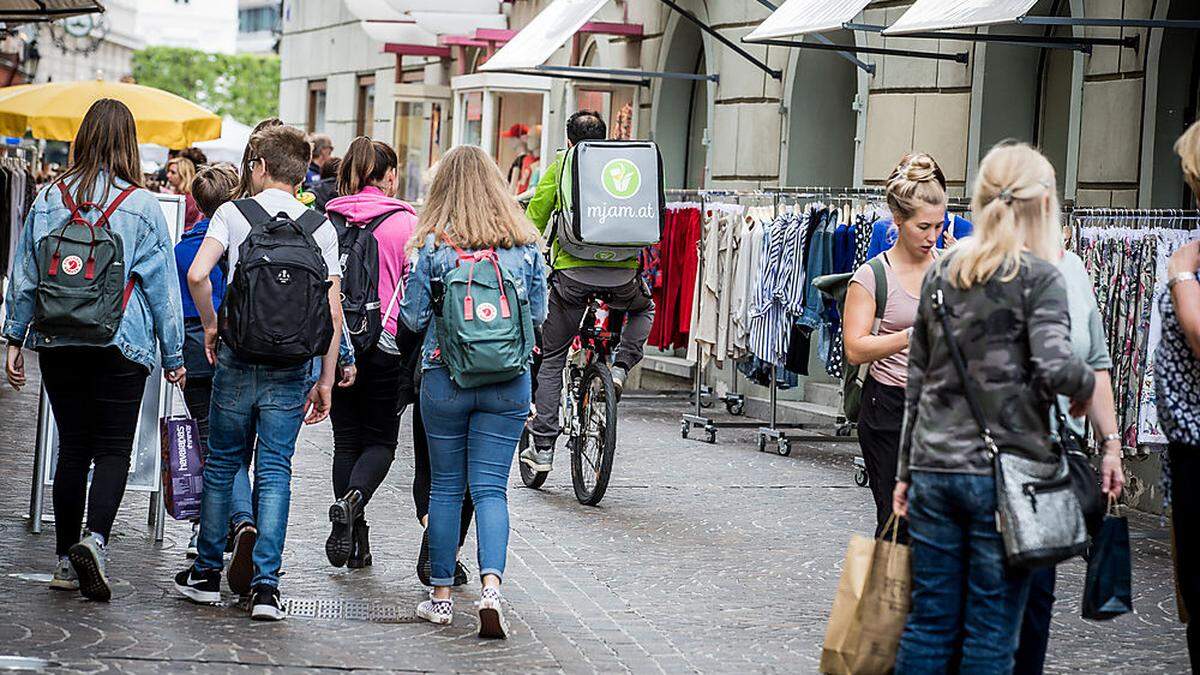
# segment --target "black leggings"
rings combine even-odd
[[[202,458],[207,461],[208,451],[209,417],[213,382],[212,378],[201,378],[193,379],[188,377],[184,391],[184,398],[188,411],[197,424]]]
[[[56,553],[62,557],[80,539],[86,500],[87,530],[108,539],[126,487],[134,438],[149,369],[125,358],[116,347],[61,347],[40,350],[39,357],[42,379],[56,420],[59,444],[53,487],[53,500],[56,528]],[[87,475],[94,465],[90,492]]]
[[[386,476],[394,459],[400,424],[399,381],[404,359],[373,347],[358,358],[358,376],[353,386],[346,388],[335,387],[330,418],[333,427],[335,448],[332,470],[332,482],[335,498],[340,498],[354,488],[362,493],[364,507]]]
[[[875,502],[877,519],[876,538],[881,535],[885,524],[892,514],[892,496],[895,485],[904,408],[905,388],[885,386],[868,375],[864,384],[862,395],[862,406],[858,423],[858,436],[871,491]],[[907,522],[902,519],[899,524],[898,541],[905,544],[908,540]]]
[[[431,481],[431,472],[428,442],[420,409],[419,397],[413,404],[412,421],[415,471],[412,489],[418,520],[425,519],[429,512]],[[464,494],[461,516],[459,547],[463,546],[474,514],[474,508],[469,489]]]
[[[1171,508],[1173,529],[1177,586],[1181,600],[1189,619],[1187,626],[1187,643],[1193,672],[1200,673],[1200,488],[1200,446],[1171,443],[1168,447],[1168,459],[1171,476]]]

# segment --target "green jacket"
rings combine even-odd
[[[548,235],[547,229],[554,213],[559,208],[558,189],[559,176],[564,154],[560,152],[553,163],[547,167],[535,189],[535,193],[526,210],[526,215],[544,236]],[[586,267],[604,267],[636,269],[638,265],[637,259],[613,262],[591,261],[578,258],[560,249],[557,243],[553,241],[551,251],[552,268],[557,270]]]

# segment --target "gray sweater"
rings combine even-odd
[[[952,330],[965,359],[973,393],[980,402],[997,445],[1033,460],[1055,461],[1048,428],[1048,412],[1056,393],[1077,401],[1089,399],[1095,384],[1094,370],[1072,352],[1070,318],[1065,283],[1055,266],[1026,252],[1016,276],[1008,281],[999,280],[1003,273],[966,291],[955,288],[947,279],[941,283]],[[989,475],[993,471],[964,395],[964,389],[943,336],[942,326],[930,298],[955,256],[952,252],[933,265],[926,276],[910,347],[908,383],[898,471],[899,480],[908,480],[910,470]]]

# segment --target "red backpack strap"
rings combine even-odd
[[[124,289],[122,304],[122,311],[124,311],[129,302],[135,287],[137,278],[137,277],[131,273]]]
[[[109,220],[126,198],[138,189],[137,186],[129,185],[121,191],[103,212],[100,218],[96,222],[97,227],[102,225],[107,227]]]

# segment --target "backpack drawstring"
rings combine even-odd
[[[500,295],[500,316],[505,319],[511,318],[511,311],[497,255],[494,248],[490,248],[472,252],[467,252],[460,248],[447,236],[443,235],[447,243],[454,248],[458,255],[459,262],[468,261],[472,264],[468,272],[467,290],[463,302],[464,306],[463,311],[464,319],[468,321],[474,321],[474,301],[472,293],[474,269],[477,263],[485,260],[490,261],[496,274]]]

